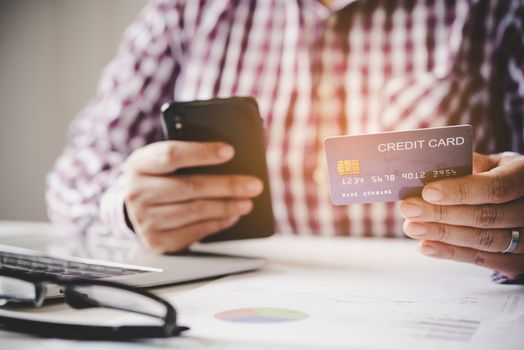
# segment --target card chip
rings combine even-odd
[[[345,175],[360,174],[360,161],[358,160],[339,160],[341,161],[337,161],[337,171],[338,175]]]

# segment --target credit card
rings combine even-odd
[[[469,125],[452,126],[350,136],[329,137],[325,139],[325,146],[332,203],[336,205],[395,201],[414,196],[420,196],[423,186],[433,181],[472,174],[472,148],[473,128]]]

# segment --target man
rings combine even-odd
[[[49,176],[47,197],[50,216],[55,222],[89,234],[136,235],[147,246],[159,252],[177,251],[232,224],[251,209],[251,199],[263,190],[259,180],[244,176],[166,176],[179,168],[227,162],[235,152],[226,144],[162,141],[159,107],[165,102],[248,95],[257,98],[267,132],[267,151],[276,221],[280,233],[377,236],[400,236],[403,230],[410,236],[421,240],[420,251],[426,255],[473,263],[497,270],[499,280],[518,280],[524,271],[524,244],[517,244],[524,221],[524,157],[512,152],[524,152],[524,6],[521,1],[406,1],[223,0],[192,1],[168,0],[151,2],[126,32],[117,56],[104,71],[96,96],[72,125],[69,143]],[[330,205],[322,145],[325,136],[408,129],[466,123],[475,125],[474,175],[427,184],[421,198],[406,199],[399,207],[393,203],[339,207]]]

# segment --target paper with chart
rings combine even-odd
[[[487,349],[500,346],[503,341],[504,349],[522,349],[524,344],[524,287],[495,285],[488,280],[478,278],[462,280],[433,277],[424,279],[419,276],[371,276],[361,273],[323,269],[286,270],[270,269],[263,273],[234,276],[216,281],[172,299],[179,312],[180,322],[192,327],[187,336],[267,343],[329,347],[387,348],[462,349]]]

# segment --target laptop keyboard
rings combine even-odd
[[[30,273],[40,273],[64,277],[76,277],[94,279],[113,277],[140,273],[149,271],[136,269],[117,267],[73,261],[50,257],[37,256],[8,252],[0,251],[0,269],[4,270],[15,270]]]

